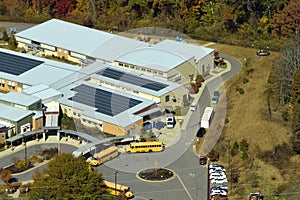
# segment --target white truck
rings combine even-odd
[[[201,121],[201,127],[207,129],[209,128],[214,115],[214,108],[212,107],[206,107],[202,116]]]

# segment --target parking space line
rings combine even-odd
[[[179,175],[177,174],[178,179],[183,187],[187,194],[190,198],[192,200],[193,200],[193,199],[191,195],[187,189]]]

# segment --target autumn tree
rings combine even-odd
[[[275,14],[272,20],[272,24],[273,34],[279,37],[286,37],[295,34],[300,31],[300,4],[298,0],[291,0],[285,8],[280,12]]]
[[[30,199],[34,200],[43,199],[92,199],[112,199],[107,193],[103,181],[102,174],[97,173],[97,171],[90,170],[89,165],[83,157],[76,158],[71,154],[66,154],[62,153],[62,154],[55,156],[53,160],[49,162],[48,166],[49,167],[42,172],[35,175],[33,185],[29,194]]]
[[[1,180],[7,184],[8,184],[10,180],[12,177],[11,172],[10,171],[6,169],[2,169],[1,172],[0,176]]]

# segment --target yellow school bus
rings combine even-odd
[[[103,150],[98,153],[94,154],[93,158],[90,162],[91,165],[93,166],[97,166],[102,164],[118,156],[119,155],[118,148],[115,146],[111,146]]]
[[[127,186],[122,185],[113,183],[114,182],[108,182],[110,181],[103,180],[103,181],[106,186],[108,193],[110,193],[112,195],[117,196],[121,196],[127,198],[125,199],[130,199],[134,197],[134,194],[131,192],[129,187]]]
[[[154,141],[150,142],[134,142],[130,143],[130,145],[125,148],[125,151],[128,152],[132,153],[147,152],[156,152],[163,151],[165,147],[165,146],[162,141]]]

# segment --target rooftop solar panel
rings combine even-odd
[[[162,89],[163,89],[168,86],[168,85],[157,82],[147,79],[134,75],[128,74],[121,71],[109,68],[107,68],[98,72],[97,74],[100,75],[117,80],[132,84],[149,89],[155,91],[159,91]]]
[[[96,88],[86,85],[80,85],[76,87],[72,89],[72,90],[76,92],[75,96],[74,96],[68,99],[70,100],[90,106],[96,108],[96,112],[97,112],[111,116],[114,116],[124,111],[141,103],[143,101],[141,101],[131,98],[117,94],[104,90]]]
[[[14,75],[19,75],[29,70],[34,68],[44,62],[40,61],[11,54],[3,52],[0,52],[0,71],[3,72]]]

